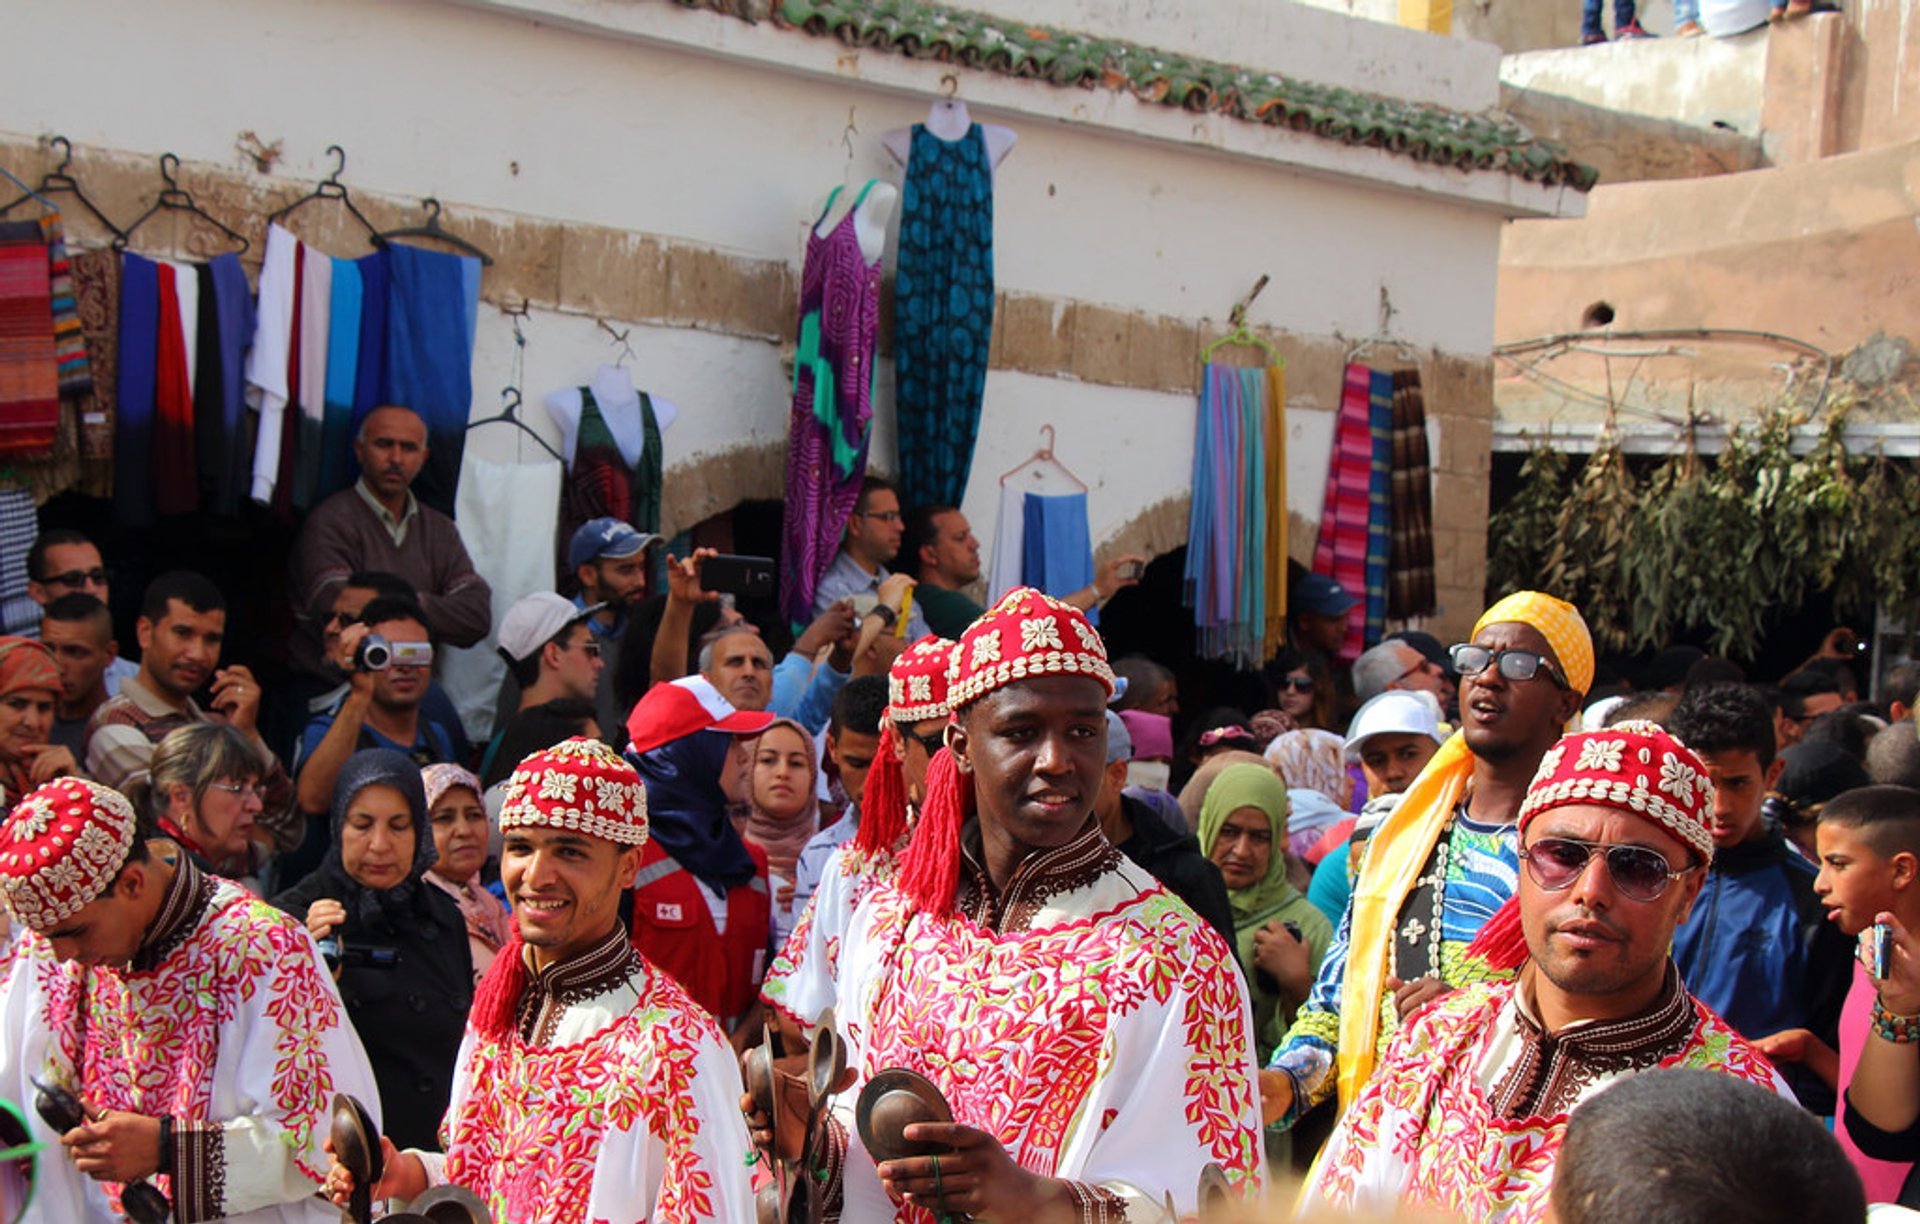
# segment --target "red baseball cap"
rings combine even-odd
[[[696,675],[651,687],[632,711],[627,722],[631,752],[644,752],[701,731],[710,730],[741,736],[759,735],[777,719],[775,714],[765,711],[745,711],[734,708],[706,678]]]

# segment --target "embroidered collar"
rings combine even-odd
[[[956,909],[976,923],[997,933],[1026,929],[1039,910],[1052,898],[1085,887],[1120,864],[1121,855],[1103,835],[1097,817],[1090,814],[1083,829],[1065,844],[1031,853],[1017,865],[1005,888],[996,892],[986,867],[978,817],[970,818],[962,831],[963,867],[956,897]]]
[[[214,880],[197,867],[188,854],[182,852],[174,857],[174,873],[168,884],[158,912],[130,963],[131,972],[148,972],[157,968],[193,931],[212,900]]]
[[[541,970],[535,966],[531,946],[523,950],[528,970],[528,983],[517,1008],[517,1021],[522,1038],[537,1045],[545,1042],[569,1006],[613,989],[632,978],[642,965],[625,931],[617,922],[601,940],[574,956]]]
[[[1546,1117],[1568,1113],[1585,1088],[1603,1077],[1655,1067],[1683,1049],[1699,1018],[1694,1002],[1681,986],[1674,965],[1669,960],[1659,995],[1641,1013],[1620,1019],[1577,1021],[1549,1034],[1535,1014],[1532,996],[1536,970],[1530,965],[1524,968],[1512,991],[1514,1026],[1521,1045],[1516,1058],[1491,1087],[1488,1101],[1496,1116],[1507,1118]]]

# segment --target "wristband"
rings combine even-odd
[[[1887,1010],[1877,996],[1872,1007],[1871,1023],[1874,1034],[1889,1042],[1896,1044],[1912,1044],[1920,1041],[1920,1016],[1898,1015]]]
[[[897,613],[889,606],[877,603],[870,614],[878,616],[882,619],[883,625],[890,628],[894,625],[897,619]]]

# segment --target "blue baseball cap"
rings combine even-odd
[[[569,545],[569,567],[575,569],[590,562],[602,559],[621,559],[634,556],[663,536],[641,532],[625,521],[610,516],[592,519],[575,531]]]
[[[1307,612],[1330,616],[1340,616],[1360,602],[1332,578],[1316,573],[1308,573],[1292,584],[1289,590],[1290,609],[1294,612]]]

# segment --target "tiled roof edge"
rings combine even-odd
[[[709,8],[750,22],[767,15],[777,25],[862,48],[1048,82],[1058,87],[1105,88],[1128,92],[1145,102],[1286,128],[1357,147],[1370,147],[1427,164],[1510,174],[1533,183],[1589,191],[1599,174],[1510,118],[1495,113],[1474,114],[1286,77],[1070,31],[1017,23],[924,0],[674,0],[685,7]]]

